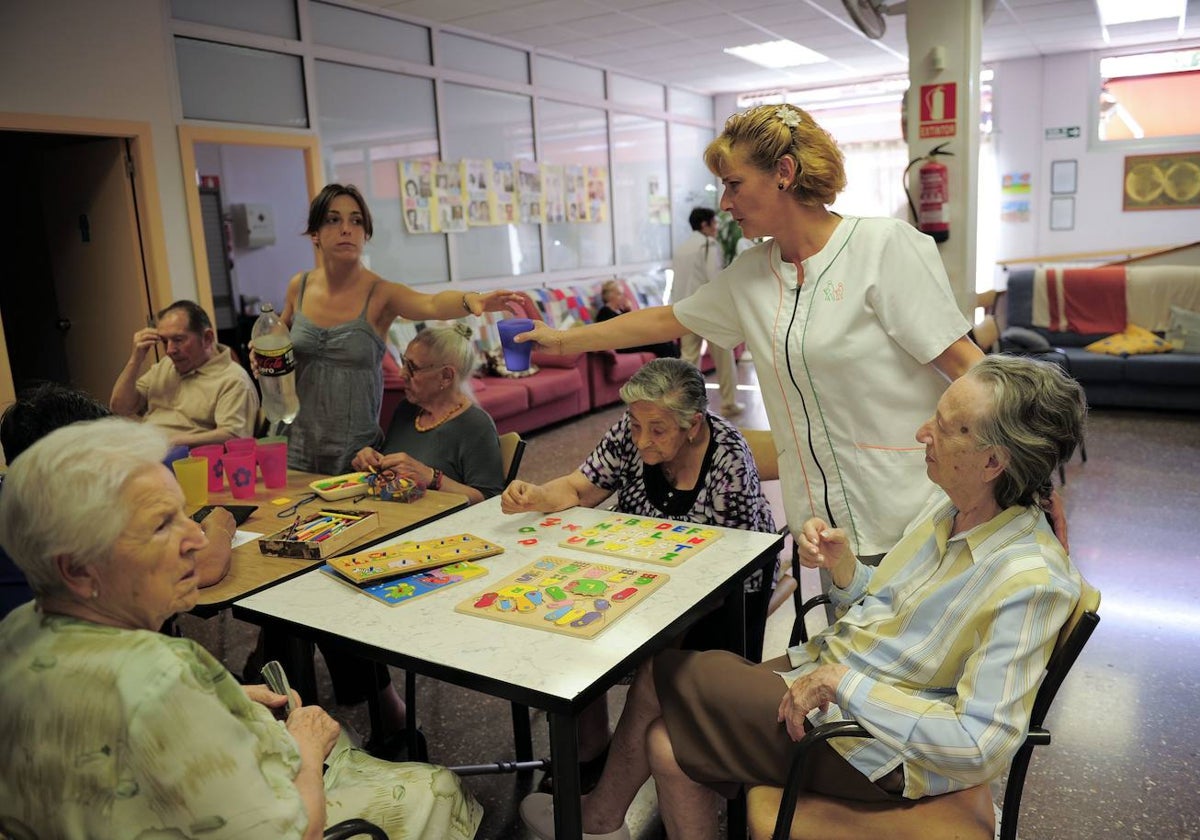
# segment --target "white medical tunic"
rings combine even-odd
[[[778,452],[787,520],[794,530],[813,515],[847,531],[854,551],[863,556],[888,552],[936,488],[927,478],[923,446],[915,441],[916,429],[933,414],[948,381],[929,363],[970,330],[959,310],[933,240],[896,219],[845,217],[822,250],[803,261],[803,285],[794,265],[782,261],[777,243],[770,240],[743,253],[713,281],[673,306],[674,315],[687,329],[724,348],[745,342],[753,354],[764,404]]]

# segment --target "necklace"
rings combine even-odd
[[[439,419],[432,421],[422,422],[422,418],[428,415],[432,417],[431,412],[424,408],[419,412],[414,421],[414,425],[417,431],[424,432],[434,429],[460,414],[468,408],[469,404],[467,400],[461,400],[454,405],[446,414]]]

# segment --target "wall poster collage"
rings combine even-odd
[[[602,223],[608,219],[607,167],[547,164],[524,160],[514,162],[483,159],[465,159],[460,161],[408,160],[399,163],[406,229],[410,234],[429,233],[462,233],[473,227],[514,224],[579,223]]]

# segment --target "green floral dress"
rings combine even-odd
[[[0,747],[9,757],[0,764],[0,834],[20,838],[112,838],[116,840],[166,840],[302,836],[308,819],[293,781],[301,764],[295,741],[266,708],[250,700],[229,672],[196,643],[151,632],[110,628],[63,616],[46,616],[28,602],[0,623]],[[328,824],[360,816],[381,826],[393,838],[473,838],[483,809],[449,770],[425,764],[383,762],[351,747],[342,739],[326,761],[325,782]]]

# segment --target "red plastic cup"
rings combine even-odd
[[[282,442],[264,444],[260,443],[255,450],[257,461],[265,487],[270,488],[279,488],[287,486],[287,442]]]
[[[189,454],[193,457],[203,457],[208,459],[208,489],[210,493],[220,493],[224,488],[223,468],[222,461],[225,451],[223,445],[219,444],[210,444],[192,448]]]
[[[239,499],[249,498],[255,496],[256,466],[256,454],[254,450],[240,452],[227,452],[223,457],[224,472],[233,496]]]

